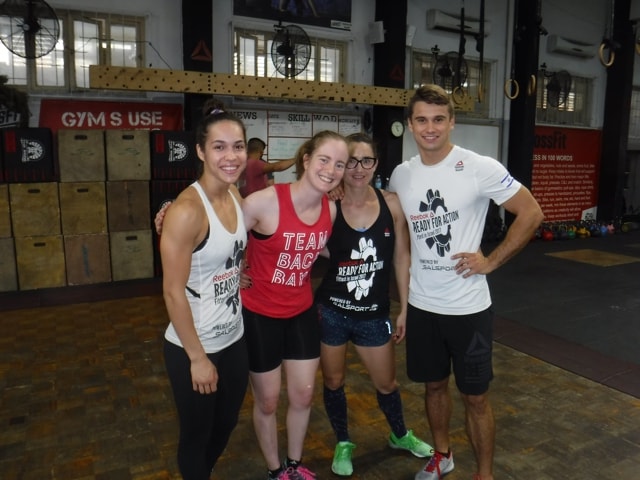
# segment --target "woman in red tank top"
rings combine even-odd
[[[249,350],[250,378],[254,396],[253,422],[260,447],[267,463],[269,478],[285,480],[291,478],[315,479],[316,475],[300,463],[312,403],[314,382],[319,363],[320,337],[317,315],[313,308],[313,295],[310,279],[313,262],[326,245],[336,213],[335,204],[327,198],[327,193],[341,182],[349,155],[346,140],[336,132],[325,131],[317,134],[299,149],[297,166],[298,180],[291,184],[275,185],[249,195],[243,202],[244,219],[249,235],[247,254],[247,266],[252,285],[242,290],[243,315]],[[281,465],[277,441],[278,433],[276,416],[283,370],[286,374],[288,400],[287,423],[288,440],[286,461]]]

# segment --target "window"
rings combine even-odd
[[[475,118],[490,118],[490,98],[491,64],[485,61],[482,74],[483,96],[482,101],[478,101],[478,87],[480,76],[480,62],[475,59],[464,57],[464,61],[467,73],[462,86],[465,93],[473,99],[471,108],[457,109],[456,116]],[[420,85],[428,83],[440,83],[440,77],[435,76],[436,60],[434,53],[430,52],[429,53],[415,50],[412,56],[412,67],[411,71],[413,88],[418,88]],[[446,58],[446,53],[439,52],[437,59],[442,64]],[[458,67],[455,58],[457,58],[457,51],[456,54],[449,67],[454,70]],[[449,94],[453,93],[450,85],[445,83],[441,85],[447,90]]]
[[[49,89],[60,89],[69,90],[89,88],[89,65],[95,64],[116,66],[139,67],[144,66],[144,49],[140,47],[144,42],[144,18],[138,17],[70,11],[56,10],[60,28],[60,37],[54,49],[46,55],[36,59],[26,59],[14,54],[0,43],[0,74],[8,77],[8,83],[12,85],[24,86],[30,91]],[[4,34],[8,26],[0,24],[0,35]]]
[[[275,32],[265,32],[241,29],[236,29],[234,35],[234,74],[278,78],[285,78],[284,74],[277,71],[271,57],[271,48]],[[310,58],[306,68],[294,78],[298,79],[325,82],[344,82],[344,68],[347,46],[345,42],[314,38],[310,38],[311,43]]]
[[[536,123],[543,124],[552,124],[576,126],[589,126],[589,113],[593,89],[592,80],[582,77],[571,76],[566,71],[550,72],[542,68],[538,73],[537,80]]]

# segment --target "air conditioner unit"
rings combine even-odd
[[[427,12],[427,28],[432,29],[441,30],[459,33],[461,25],[461,18],[459,14],[447,13],[437,9],[429,9]],[[477,35],[480,33],[480,21],[478,18],[468,17],[465,15],[464,26],[466,34]],[[485,37],[489,34],[490,28],[490,22],[485,19],[484,30]]]
[[[585,58],[591,58],[595,56],[597,48],[596,45],[591,44],[581,41],[560,36],[555,34],[550,34],[547,40],[547,52],[575,56]]]

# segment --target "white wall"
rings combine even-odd
[[[146,35],[147,39],[173,69],[182,69],[182,36],[181,13],[181,0],[175,0],[48,0],[47,2],[54,10],[58,8],[90,13],[94,12],[109,13],[124,15],[142,16],[146,18]],[[159,68],[168,68],[155,51],[147,43],[145,50],[147,65]]]
[[[347,64],[346,83],[370,85],[373,83],[373,47],[368,40],[369,23],[374,21],[375,15],[375,10],[372,6],[374,0],[352,0],[352,7],[351,30],[327,29],[305,25],[304,29],[309,36],[346,42],[349,46],[349,60]],[[255,28],[273,30],[274,21],[243,17],[232,18],[233,0],[214,0],[216,5],[215,14],[213,19],[214,45],[215,50],[213,71],[217,73],[232,73],[232,49],[227,49],[228,42],[232,42],[232,26],[246,28]],[[228,51],[228,55],[218,50]]]
[[[105,2],[98,0],[49,0],[53,8],[66,8],[84,11],[112,12],[116,14],[141,15],[147,17],[146,32],[147,39],[153,47],[146,45],[147,66],[166,68],[165,61],[174,69],[182,69],[182,37],[181,4],[180,0],[112,0]],[[486,0],[486,19],[491,23],[490,32],[485,41],[484,60],[492,61],[493,82],[491,86],[491,130],[497,125],[507,130],[510,105],[503,92],[504,80],[510,69],[513,0]],[[606,8],[610,0],[542,0],[542,23],[547,31],[599,45],[606,26]],[[347,68],[347,83],[373,84],[373,47],[368,40],[369,23],[376,18],[372,0],[352,0],[352,29],[348,31],[305,27],[310,35],[347,41],[349,45],[349,60]],[[458,14],[462,3],[449,0],[408,0],[407,24],[416,28],[412,46],[407,48],[408,60],[412,49],[429,52],[436,43],[441,51],[458,50],[458,37],[455,33],[427,30],[426,9],[436,8]],[[214,4],[213,25],[213,72],[218,73],[232,72],[232,32],[234,26],[272,28],[273,21],[232,16],[233,0],[212,0]],[[596,56],[586,59],[550,53],[546,49],[547,37],[542,36],[540,46],[540,63],[546,63],[550,70],[564,68],[572,74],[593,78],[595,83],[594,106],[591,115],[591,127],[598,128],[602,126],[606,72]],[[82,95],[88,98],[131,98],[121,92],[91,92]],[[179,102],[180,95],[151,93],[136,96],[159,101],[167,99]],[[479,1],[465,2],[465,15],[479,17]],[[479,58],[475,48],[475,40],[468,37],[465,55],[470,58]],[[634,84],[640,84],[640,61],[636,61]],[[32,96],[32,112],[38,112],[39,97]],[[640,12],[640,0],[632,0],[632,12]],[[458,143],[467,144],[465,135],[460,132]],[[499,138],[508,138],[503,130]],[[407,88],[411,78],[407,74]]]
[[[145,31],[147,42],[144,46],[147,67],[166,69],[168,64],[174,70],[183,70],[182,54],[181,2],[177,0],[110,0],[106,2],[99,0],[51,0],[47,2],[54,10],[61,9],[75,10],[89,14],[92,12],[109,13],[120,15],[142,16],[146,18]],[[181,101],[183,95],[154,92],[128,94],[117,91],[90,91],[81,93],[65,94],[60,93],[50,94],[29,94],[29,108],[31,113],[30,126],[37,126],[39,121],[40,101],[43,97],[49,98],[70,97],[88,99],[112,100],[117,99],[131,99],[135,101],[146,100],[172,103]]]

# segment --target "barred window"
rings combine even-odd
[[[235,28],[234,36],[234,60],[233,73],[237,75],[245,75],[276,78],[284,78],[286,75],[277,69],[272,59],[271,52],[275,32],[269,32]],[[346,42],[309,37],[311,45],[309,61],[305,68],[294,77],[297,79],[325,82],[344,82],[344,76],[347,46]]]
[[[144,18],[138,17],[90,12],[68,11],[57,9],[56,14],[59,21],[60,36],[52,51],[39,58],[24,58],[11,52],[4,44],[0,43],[0,75],[6,75],[10,85],[23,86],[29,91],[35,91],[56,89],[66,91],[89,88],[89,65],[95,64],[115,66],[141,67],[145,64],[144,59]],[[0,36],[6,38],[11,27],[6,23],[0,25]]]
[[[464,57],[464,65],[466,65],[466,74],[463,79],[462,88],[464,94],[471,97],[472,107],[469,111],[462,109],[456,111],[457,116],[473,118],[490,118],[490,102],[491,62],[483,61],[482,81],[480,83],[480,62],[476,59]],[[440,84],[450,94],[454,93],[450,83],[445,81],[438,73],[438,69],[446,59],[447,52],[439,52],[437,58],[440,63],[436,65],[436,57],[432,52],[428,52],[415,50],[412,55],[412,66],[411,71],[413,88],[418,88],[421,84],[431,83]],[[457,69],[457,60],[453,59],[450,66],[452,73]],[[478,95],[479,83],[482,87],[482,96]],[[452,52],[456,58],[458,52]]]
[[[569,74],[562,70],[553,72],[542,69],[537,74],[536,124],[549,124],[590,127],[589,115],[593,90],[593,81],[588,78],[580,77]]]

